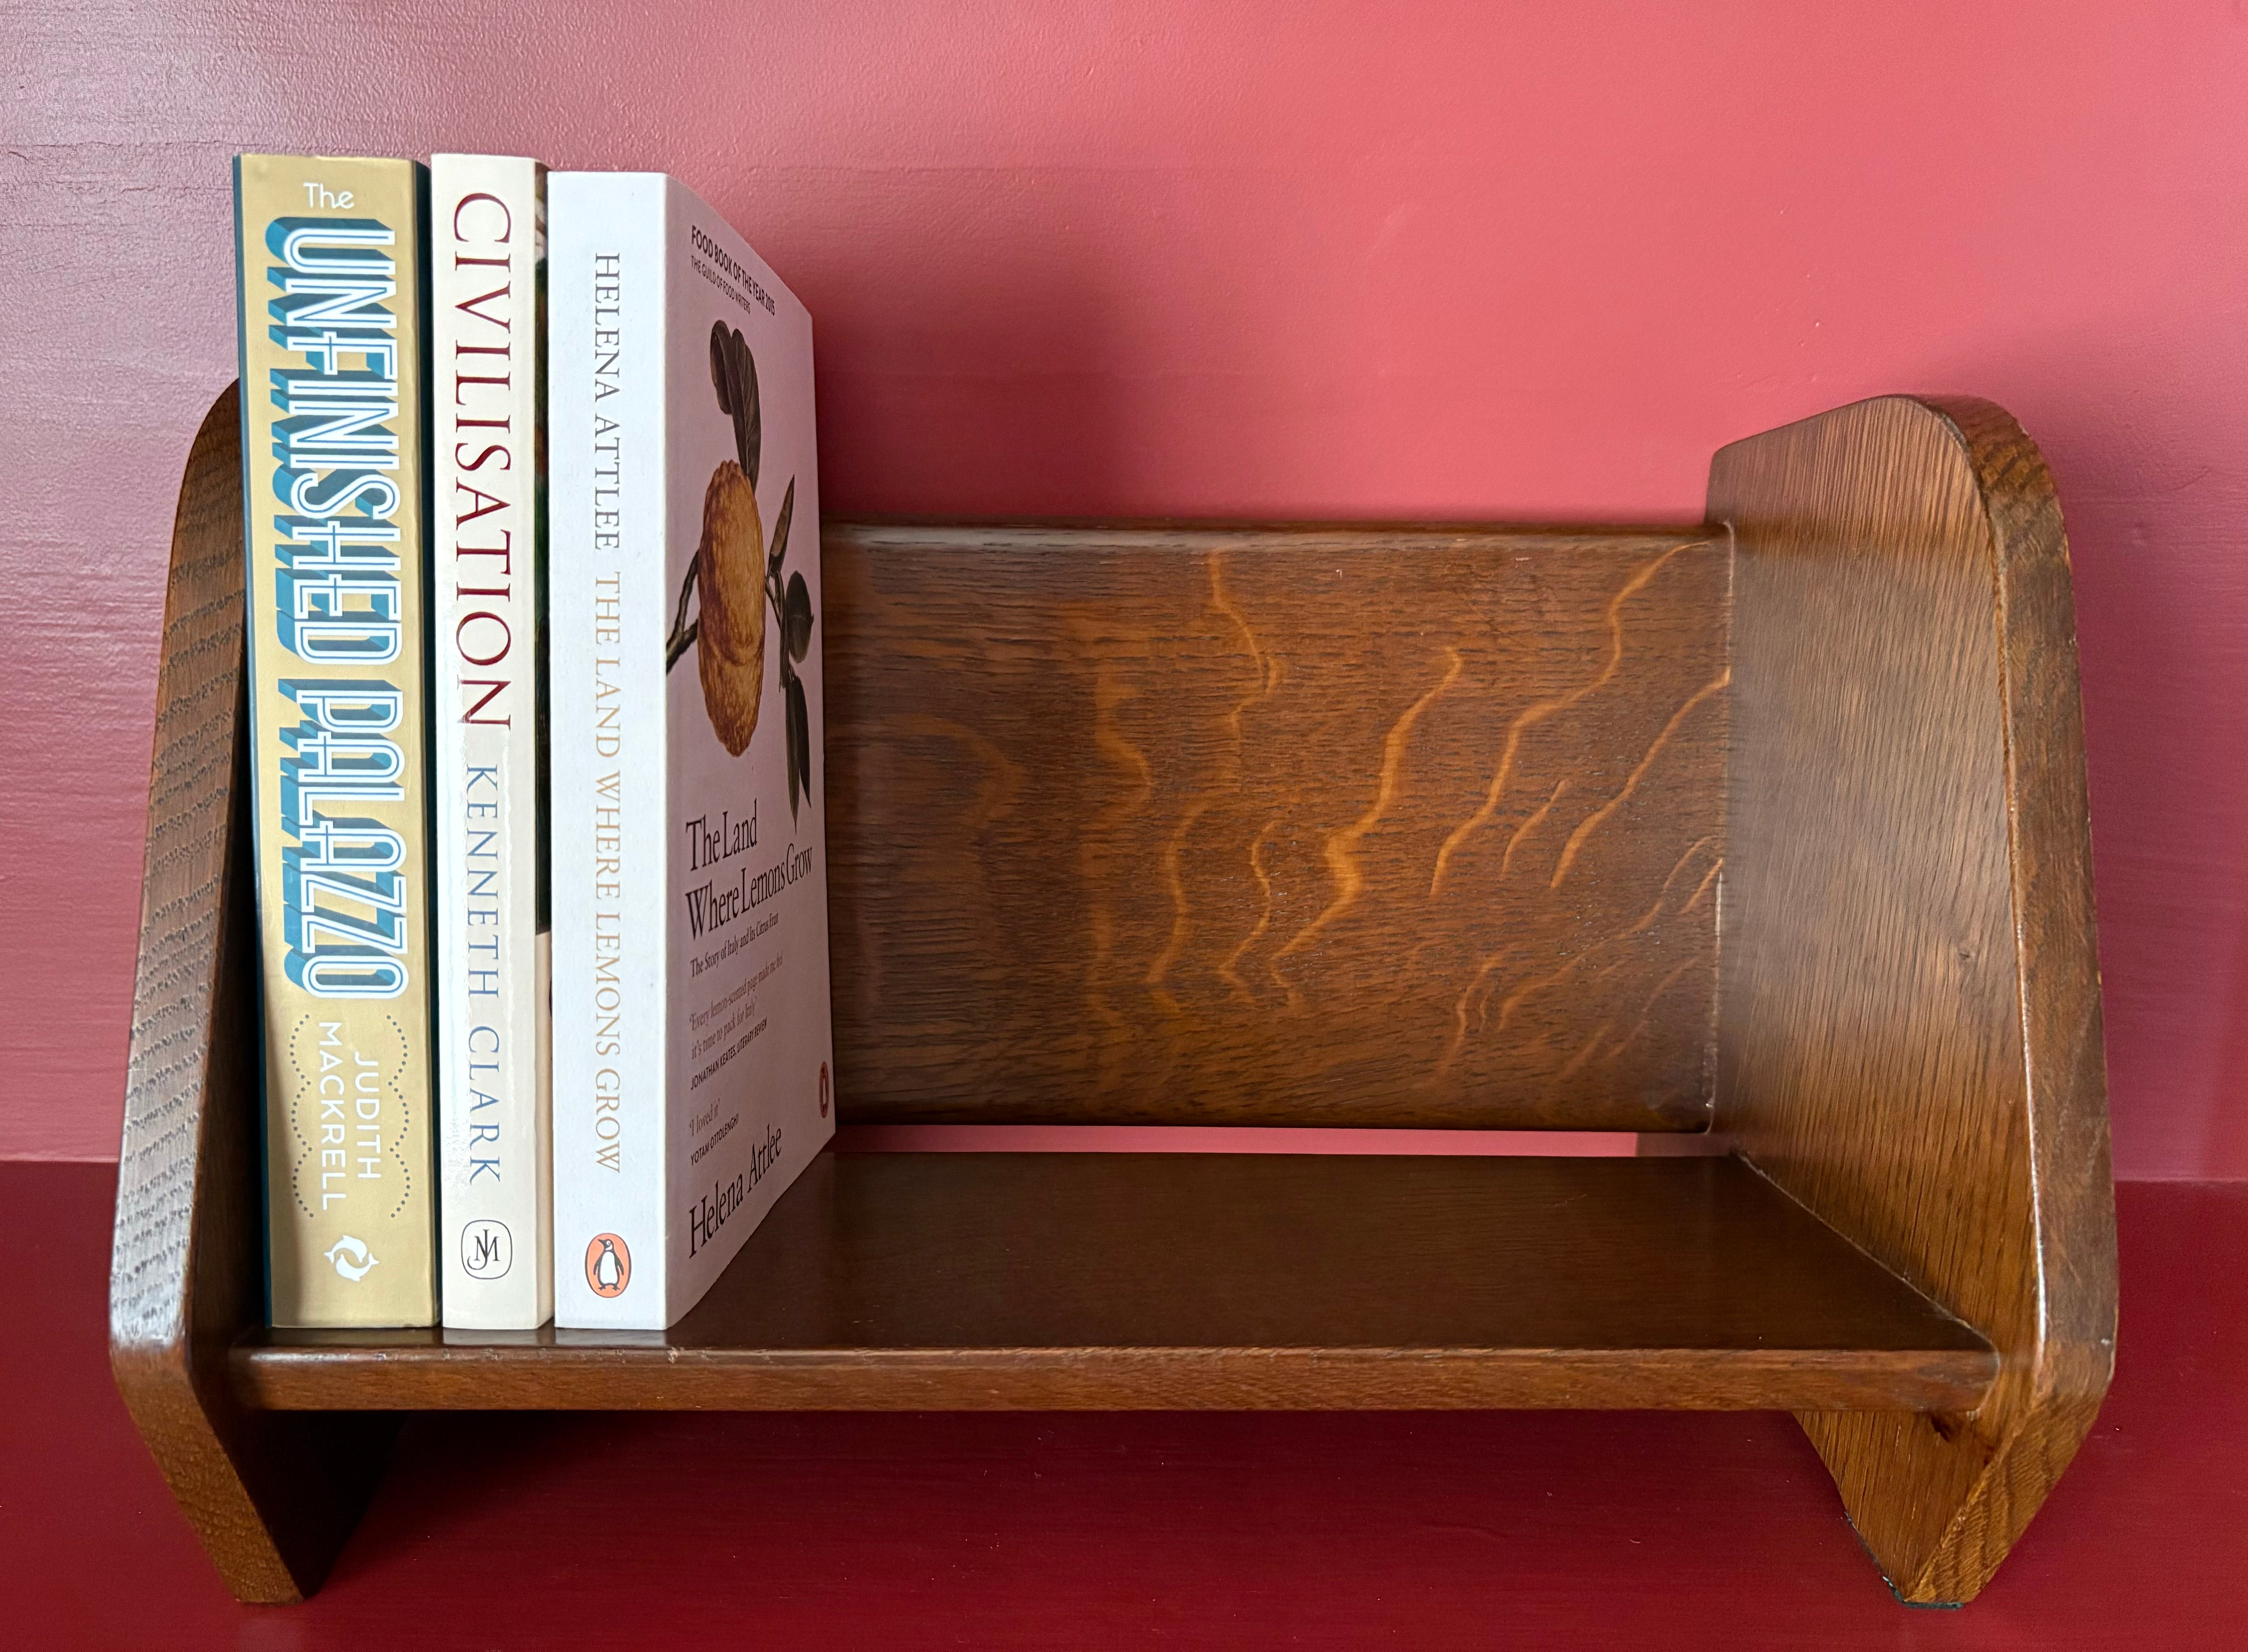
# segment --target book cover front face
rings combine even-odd
[[[263,984],[270,1296],[274,1322],[288,1326],[428,1325],[435,1316],[426,753],[420,206],[417,169],[404,162],[243,155],[236,179],[255,844]]]
[[[670,737],[668,950],[670,1247],[675,1308],[694,1301],[833,1129],[826,887],[819,539],[810,317],[739,236],[693,193],[674,183],[668,199],[667,592],[689,595],[667,644],[666,701]]]

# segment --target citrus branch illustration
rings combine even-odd
[[[807,655],[815,619],[808,584],[800,572],[783,576],[793,512],[794,477],[788,483],[767,546],[756,498],[762,422],[755,362],[740,332],[715,323],[710,338],[711,374],[721,411],[733,418],[737,460],[719,465],[706,489],[702,540],[682,582],[666,648],[667,675],[690,649],[696,652],[706,708],[719,741],[736,757],[746,750],[759,718],[768,613],[782,642],[779,661],[792,816],[812,791],[813,767],[807,697],[796,668]]]
[[[688,619],[688,606],[696,584],[696,565],[690,563],[680,591],[675,614],[667,643],[666,665],[667,675],[696,641],[700,620]]]

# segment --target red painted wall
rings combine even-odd
[[[405,153],[483,147],[678,173],[729,213],[810,305],[819,323],[824,483],[832,511],[1694,518],[1713,446],[1871,392],[1963,389],[2005,402],[2044,444],[2060,479],[2076,557],[2118,1169],[2127,1176],[2248,1176],[2248,574],[2238,530],[2248,496],[2248,26],[2238,4],[1991,5],[1208,3],[833,5],[430,3],[259,10],[231,0],[66,0],[9,9],[0,113],[0,1156],[113,1155],[128,1017],[154,668],[172,493],[188,435],[233,367],[226,155],[238,147]]]

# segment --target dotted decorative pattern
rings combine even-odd
[[[296,1108],[284,1107],[284,1121],[290,1137],[297,1145],[290,1163],[290,1183],[291,1197],[308,1221],[316,1220],[316,1214],[305,1199],[301,1187],[302,1171],[316,1146],[304,1133]],[[302,1017],[284,1042],[287,1062],[296,1081],[292,1090],[298,1094],[312,1093],[317,1086],[298,1060],[298,1041],[311,1017]]]
[[[394,1218],[402,1213],[414,1196],[413,1167],[401,1147],[411,1129],[411,1107],[400,1079],[407,1066],[412,1045],[404,1027],[387,1012],[385,1017],[397,1039],[398,1057],[386,1082],[397,1109],[398,1127],[388,1145],[389,1154],[398,1164],[401,1176],[401,1195],[390,1214]]]

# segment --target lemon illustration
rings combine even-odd
[[[730,755],[739,756],[748,746],[758,721],[763,680],[766,619],[764,538],[753,485],[738,463],[730,460],[717,466],[705,492],[702,534],[696,565],[700,607],[697,653],[701,685],[713,730]]]

